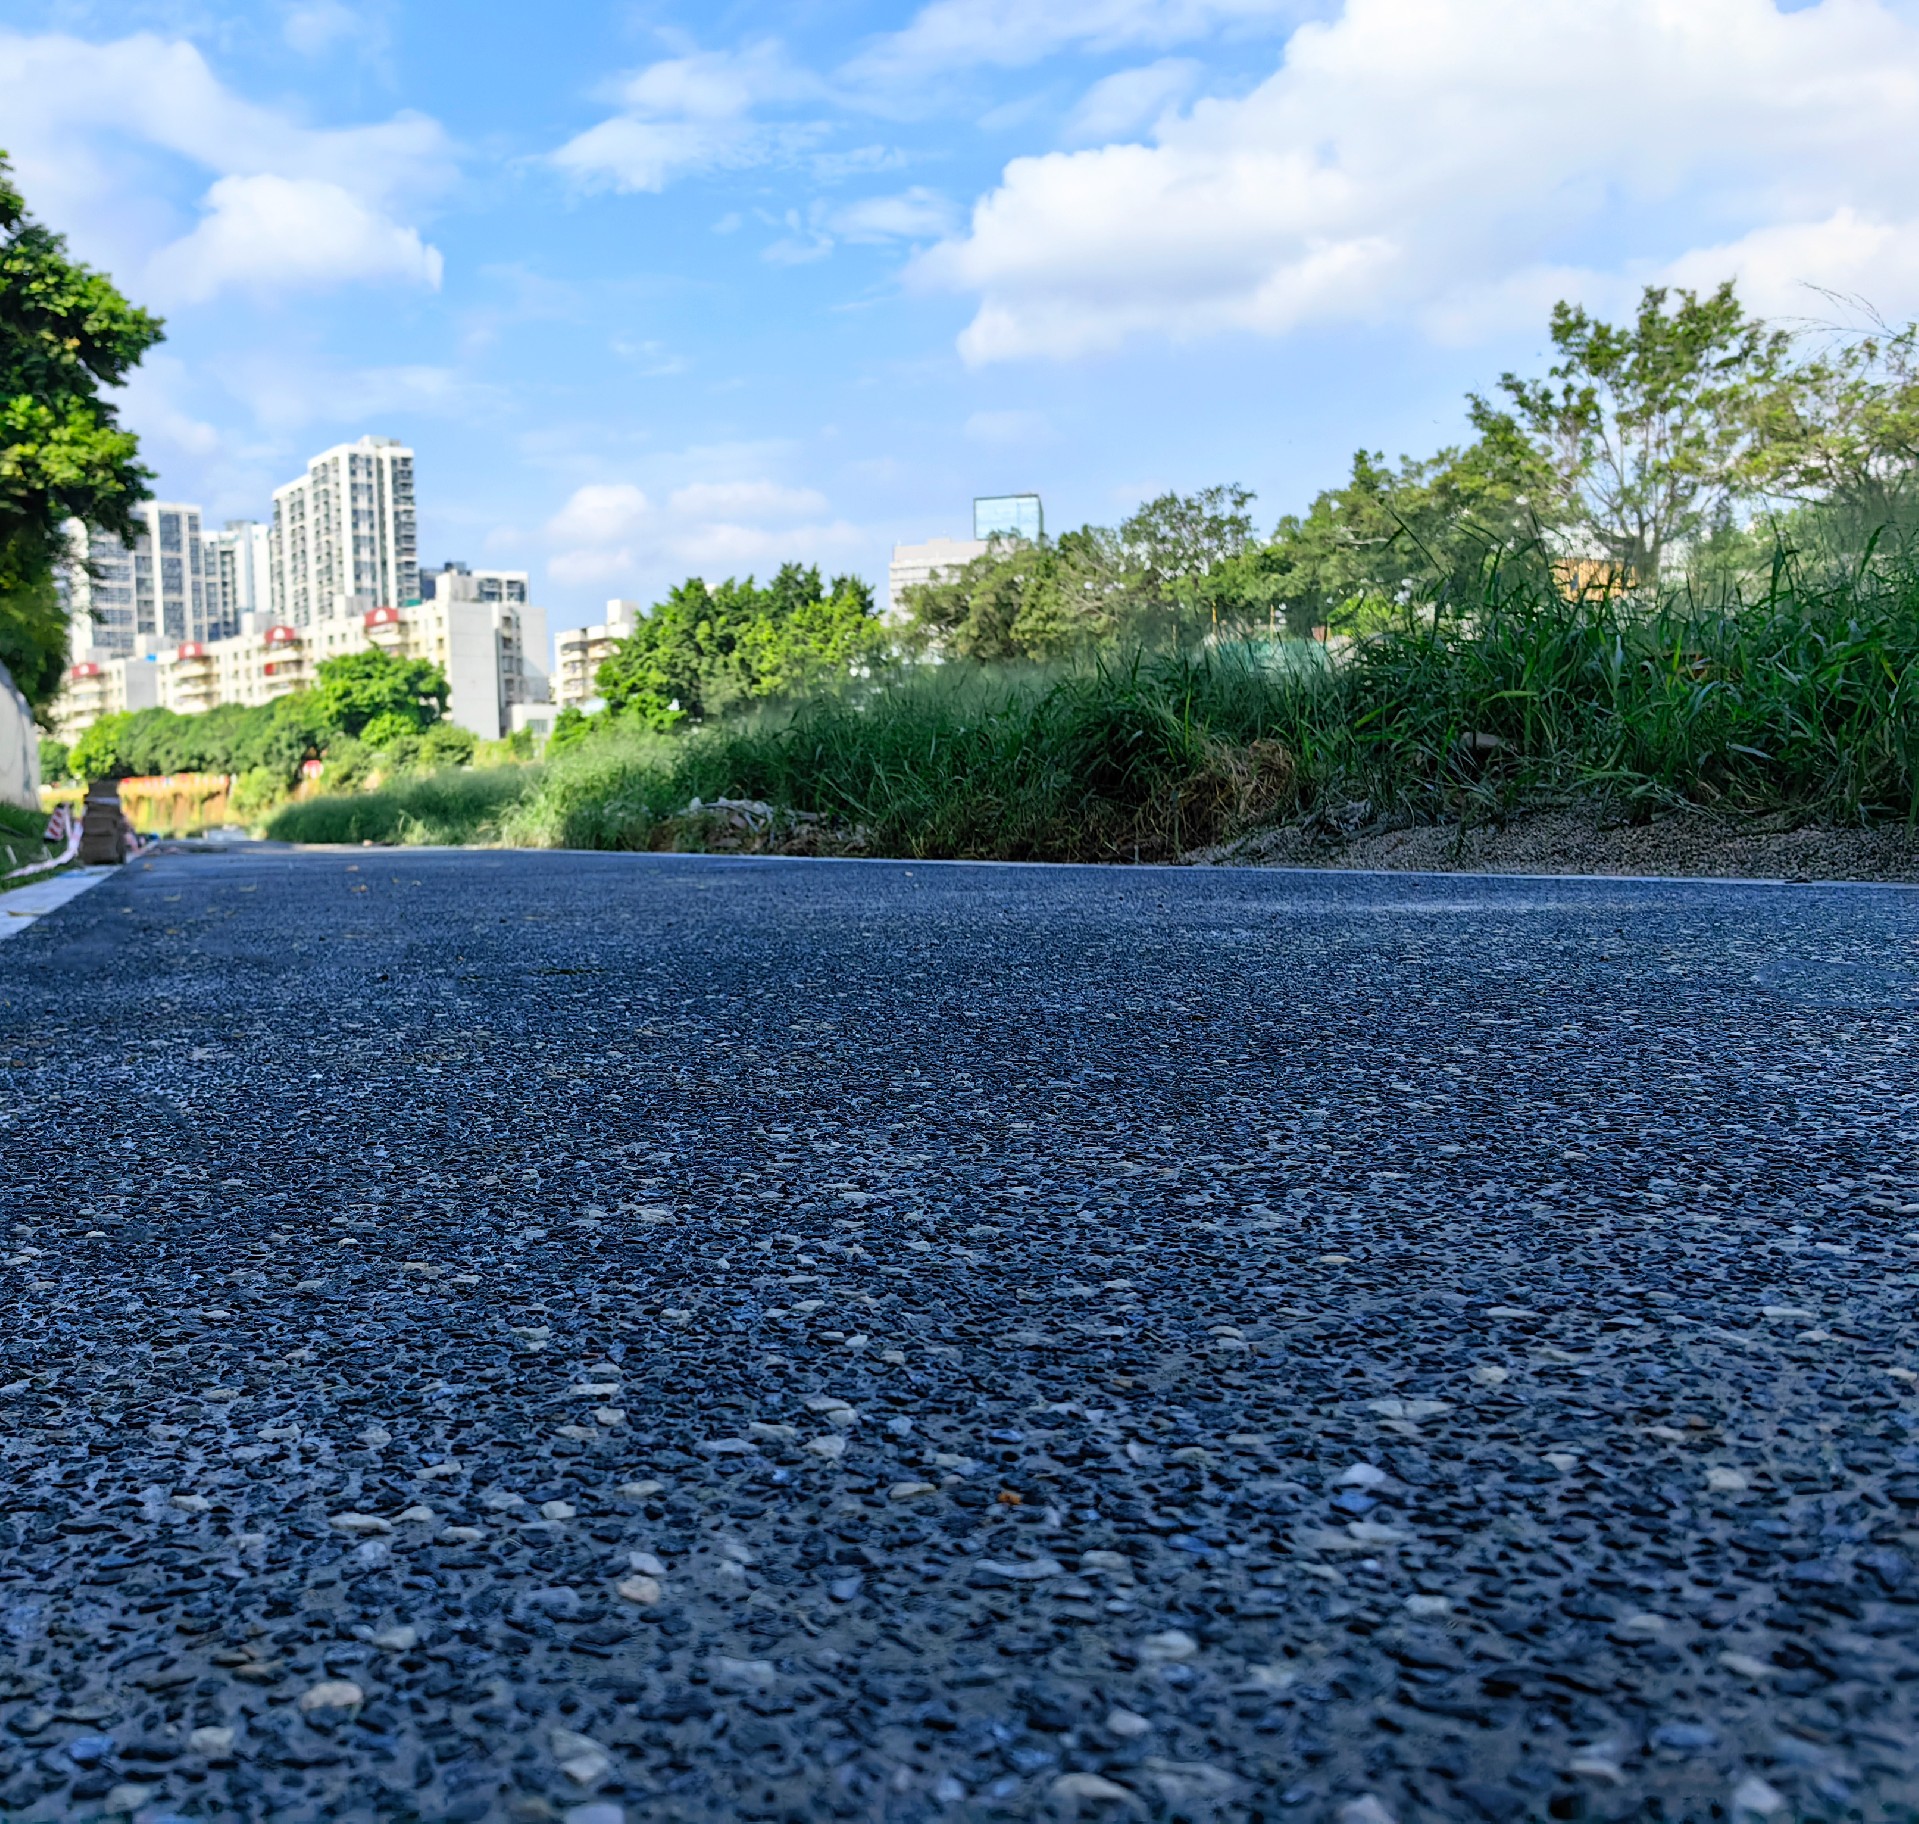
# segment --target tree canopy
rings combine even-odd
[[[662,729],[712,716],[738,704],[790,695],[837,679],[858,676],[885,662],[890,644],[867,585],[850,575],[823,583],[818,568],[787,564],[763,588],[750,576],[711,587],[697,576],[679,585],[647,614],[601,666],[596,681],[610,713],[648,727]]]
[[[1729,282],[1707,295],[1649,286],[1630,322],[1616,327],[1567,302],[1555,307],[1549,327],[1555,355],[1544,378],[1503,375],[1496,400],[1468,396],[1472,440],[1420,459],[1359,450],[1348,478],[1258,538],[1244,488],[1161,495],[1115,529],[1089,525],[1049,543],[1000,542],[972,562],[907,592],[909,638],[934,654],[980,660],[1047,659],[1117,640],[1180,641],[1222,635],[1361,628],[1444,596],[1476,598],[1493,568],[1550,567],[1564,587],[1599,582],[1657,588],[1676,557],[1716,565],[1751,541],[1740,528],[1767,505],[1817,506],[1825,528],[1843,521],[1855,549],[1898,516],[1919,514],[1919,326],[1830,337],[1823,352],[1748,314]]]
[[[1790,366],[1791,336],[1746,313],[1729,280],[1703,300],[1693,291],[1646,287],[1630,327],[1607,325],[1566,301],[1554,306],[1549,334],[1559,357],[1542,381],[1503,374],[1504,407],[1472,395],[1471,414],[1491,470],[1504,472],[1515,495],[1532,501],[1543,523],[1577,525],[1617,566],[1656,583],[1668,549],[1702,534],[1736,502],[1758,491],[1766,474],[1767,427],[1800,377]]]
[[[333,657],[321,663],[312,692],[314,715],[322,727],[356,737],[365,736],[377,743],[427,728],[444,716],[451,692],[444,671],[427,659],[402,659],[374,648]]]
[[[363,768],[370,753],[394,762],[453,763],[472,756],[474,737],[441,723],[449,692],[443,671],[424,660],[402,660],[376,650],[339,656],[321,662],[315,686],[260,705],[226,704],[188,715],[157,707],[105,716],[80,735],[65,758],[70,773],[79,778],[162,775],[195,772],[243,774],[261,769],[290,784],[308,758],[334,759],[352,747],[354,764]]]
[[[63,239],[31,218],[0,154],[0,655],[31,702],[43,707],[57,691],[69,643],[65,617],[52,580],[63,551],[62,523],[71,517],[131,538],[131,508],[147,495],[152,473],[138,463],[136,438],[122,427],[103,389],[119,386],[162,335],[161,320],[127,302],[107,277],[70,259]]]

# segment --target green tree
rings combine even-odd
[[[70,260],[63,239],[32,220],[0,154],[0,657],[35,708],[45,708],[58,689],[68,642],[52,577],[64,555],[63,522],[73,517],[131,539],[130,509],[148,493],[151,474],[138,463],[136,441],[101,391],[118,386],[162,335],[161,321],[130,304],[105,276]]]
[[[1895,330],[1882,327],[1868,334],[1840,338],[1837,347],[1797,370],[1795,384],[1774,394],[1765,426],[1763,465],[1767,490],[1792,502],[1824,506],[1867,535],[1883,526],[1908,520],[1919,494],[1919,323]]]
[[[1578,528],[1609,559],[1655,584],[1671,549],[1704,533],[1738,501],[1757,491],[1767,468],[1767,428],[1795,381],[1788,364],[1790,337],[1746,313],[1729,280],[1703,300],[1693,291],[1646,287],[1632,325],[1620,329],[1562,301],[1552,312],[1551,339],[1559,357],[1542,381],[1502,375],[1503,406],[1471,395],[1471,413],[1486,462],[1502,471],[1512,493],[1532,506],[1543,524]]]
[[[1422,460],[1403,458],[1395,468],[1377,452],[1357,451],[1348,481],[1317,496],[1305,515],[1282,518],[1268,544],[1251,550],[1221,573],[1222,588],[1246,576],[1241,592],[1249,621],[1284,619],[1290,633],[1304,635],[1319,625],[1364,626],[1411,604],[1463,589],[1472,594],[1489,563],[1520,553],[1538,557],[1538,528],[1506,465],[1478,444]]]
[[[566,705],[559,710],[544,750],[544,757],[551,759],[585,743],[597,727],[597,719],[586,715],[576,706]]]
[[[1022,659],[1047,660],[1095,642],[1111,628],[1105,602],[1090,618],[1077,613],[1071,560],[1055,545],[995,540],[990,549],[955,571],[908,589],[905,605],[917,647],[948,657],[988,663]],[[1096,532],[1090,527],[1080,538],[1090,540]]]
[[[42,783],[53,784],[61,782],[70,777],[70,746],[51,736],[41,736],[39,743],[39,765]]]
[[[837,577],[824,584],[817,568],[788,564],[762,589],[751,576],[711,587],[701,578],[689,578],[652,609],[600,667],[596,683],[611,713],[660,731],[717,715],[738,704],[792,694],[835,680],[863,675],[888,661],[890,638],[875,613],[870,589],[855,577]],[[570,724],[561,751],[573,738]]]
[[[125,777],[137,770],[124,762],[121,753],[121,738],[133,718],[129,713],[120,712],[103,716],[77,738],[70,752],[69,764],[75,776],[86,780]]]
[[[372,648],[322,660],[311,695],[313,713],[323,727],[357,737],[375,721],[390,729],[392,717],[414,730],[423,730],[443,718],[451,692],[444,671],[426,659],[402,659]]]
[[[1127,592],[1138,606],[1170,613],[1174,638],[1212,622],[1219,603],[1218,589],[1208,592],[1208,580],[1241,558],[1256,544],[1253,520],[1247,509],[1255,496],[1237,484],[1205,488],[1189,496],[1169,491],[1146,503],[1118,527],[1118,543],[1126,568]]]

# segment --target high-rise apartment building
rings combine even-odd
[[[367,436],[335,447],[312,459],[304,476],[275,490],[271,535],[272,613],[281,622],[304,627],[330,613],[336,597],[365,597],[382,606],[409,606],[421,600],[416,538],[413,451],[390,438]]]
[[[67,553],[55,576],[68,613],[71,651],[75,664],[133,653],[141,633],[135,599],[133,547],[114,536],[70,519],[65,525]]]
[[[271,530],[263,523],[245,520],[229,520],[223,530],[204,534],[207,625],[205,633],[195,638],[220,639],[240,633],[246,615],[270,613],[271,607]]]
[[[109,656],[132,653],[142,640],[168,642],[207,638],[209,627],[201,510],[193,505],[148,501],[135,508],[136,535],[131,542],[76,521],[67,522],[68,558],[60,578],[72,618],[71,642],[77,658],[96,652]]]

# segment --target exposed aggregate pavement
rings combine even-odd
[[[989,1820],[1919,1818],[1918,895],[1909,890],[412,852],[238,853],[140,861],[0,949],[0,1819]]]

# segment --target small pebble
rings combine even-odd
[[[307,1689],[299,1698],[299,1709],[308,1712],[355,1707],[364,1702],[365,1693],[357,1683],[343,1678],[319,1681]]]

